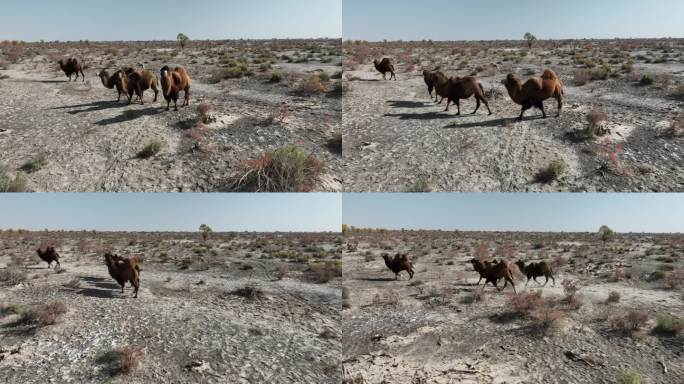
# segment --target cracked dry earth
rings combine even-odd
[[[432,191],[482,192],[581,191],[621,192],[684,191],[684,137],[666,138],[661,134],[684,110],[683,102],[668,96],[674,86],[683,82],[684,64],[635,64],[634,72],[672,76],[671,86],[639,87],[635,81],[623,78],[592,82],[582,86],[573,85],[573,66],[522,64],[500,65],[500,70],[478,75],[487,93],[492,115],[488,116],[484,104],[474,116],[470,114],[475,108],[475,99],[461,100],[462,116],[456,116],[456,107],[452,105],[449,112],[444,112],[446,101],[439,106],[430,101],[421,68],[408,73],[404,65],[396,65],[398,81],[385,81],[372,65],[363,64],[345,74],[349,89],[344,98],[343,134],[344,138],[345,190],[351,192],[374,191],[404,192],[419,181],[425,181]],[[539,76],[546,67],[555,68],[564,83],[564,108],[560,117],[556,118],[556,102],[552,99],[545,101],[548,119],[541,119],[540,110],[528,110],[523,122],[516,121],[521,108],[511,101],[501,82],[510,71],[525,79],[527,70]],[[569,138],[569,133],[586,127],[586,115],[593,109],[600,109],[608,115],[606,127],[612,131],[609,135],[578,143]],[[562,160],[567,166],[561,178],[549,184],[536,182],[535,175],[555,160]],[[472,67],[497,61],[497,57],[478,58],[451,56],[438,56],[444,63],[470,59]],[[610,172],[597,172],[603,162],[610,162],[610,153],[618,143],[621,147],[617,157],[620,163]],[[459,70],[447,64],[440,69],[450,76],[471,74],[467,69]],[[434,67],[423,60],[423,68]]]
[[[290,145],[297,145],[325,162],[326,170],[316,191],[341,191],[341,156],[326,148],[327,141],[340,132],[341,112],[341,98],[328,95],[296,96],[285,80],[278,84],[269,84],[267,75],[225,80],[217,84],[208,83],[208,77],[218,66],[193,64],[193,57],[208,57],[209,50],[174,56],[171,62],[188,68],[192,80],[190,106],[180,108],[183,96],[179,102],[180,111],[164,111],[166,104],[161,94],[157,102],[153,102],[153,91],[145,91],[145,105],[117,102],[116,90],[106,89],[96,74],[110,62],[105,54],[91,53],[86,58],[86,82],[66,82],[65,76],[45,56],[34,56],[0,71],[0,84],[5,102],[0,107],[0,163],[13,172],[21,169],[22,165],[41,154],[46,156],[47,164],[39,170],[27,174],[27,189],[31,191],[88,192],[209,192],[224,191],[243,161],[259,157],[270,151]],[[334,63],[276,63],[271,67],[285,76],[306,77],[317,71],[336,73],[342,69]],[[214,122],[206,126],[206,134],[198,149],[189,137],[189,130],[198,119],[197,106],[201,103],[209,104]],[[142,54],[136,57],[111,59],[120,66],[142,62],[158,76],[162,61]],[[161,144],[161,152],[150,159],[141,159],[136,156],[145,146],[155,140]],[[291,114],[281,122],[270,119],[284,104]],[[70,52],[78,57],[81,52]]]
[[[275,261],[237,257],[223,257],[209,268],[180,270],[171,263],[146,262],[142,265],[140,297],[134,300],[132,289],[127,286],[124,295],[110,277],[100,254],[80,254],[69,245],[61,248],[63,270],[59,273],[45,269],[45,264],[28,266],[29,281],[0,290],[0,302],[14,304],[33,304],[59,301],[66,305],[67,311],[54,325],[40,327],[16,324],[16,315],[3,315],[0,319],[0,382],[15,383],[296,383],[336,383],[341,380],[339,331],[340,297],[339,279],[326,284],[315,284],[303,278],[302,265],[290,263],[290,276],[280,280],[274,279]],[[107,352],[127,346],[144,347],[145,356],[141,366],[131,373],[123,374],[117,371],[118,360],[102,361]],[[254,300],[231,293],[248,285],[261,290],[263,294]],[[144,249],[129,246],[124,252],[140,253]],[[13,250],[5,250],[4,255],[12,254]],[[73,280],[78,281],[78,287],[73,287]]]
[[[661,283],[644,281],[660,265],[656,260],[672,251],[679,255],[677,265],[681,267],[681,244],[670,248],[668,236],[658,238],[622,239],[613,243],[604,252],[596,240],[589,241],[587,236],[558,238],[543,251],[528,250],[534,236],[519,235],[517,239],[501,234],[461,234],[448,241],[443,235],[433,238],[434,249],[415,238],[403,242],[398,235],[357,237],[358,250],[344,253],[344,286],[349,298],[343,311],[343,366],[347,383],[467,383],[471,384],[488,383],[613,383],[621,370],[630,369],[640,372],[645,383],[680,383],[684,370],[684,340],[681,336],[664,336],[653,332],[655,314],[666,313],[681,317],[684,313],[684,291],[662,289]],[[483,288],[476,286],[478,275],[467,261],[472,257],[471,248],[482,242],[495,246],[498,237],[515,243],[518,249],[515,259],[534,260],[563,257],[568,259],[568,264],[556,270],[556,285],[541,286],[531,282],[527,288],[522,280],[517,283],[518,293],[541,292],[544,300],[559,303],[564,294],[562,285],[565,280],[579,280],[582,305],[579,309],[563,309],[565,315],[553,328],[545,332],[530,320],[513,314],[509,302],[513,292],[510,286],[498,293],[490,284],[479,302],[468,300]],[[641,332],[630,336],[610,329],[610,319],[632,309],[647,310],[650,319]],[[395,282],[393,273],[386,268],[380,253],[405,251],[414,256],[415,275],[410,282],[405,271]],[[615,282],[609,278],[617,267],[624,267],[631,279]],[[620,302],[607,304],[606,300],[610,291],[620,292]],[[617,256],[608,256],[616,247],[625,250]]]

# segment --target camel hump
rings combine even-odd
[[[551,80],[558,80],[558,77],[554,71],[550,69],[546,69],[543,73],[541,77],[542,79]]]
[[[541,80],[537,78],[530,78],[529,80],[524,83],[522,88],[524,93],[525,92],[536,92],[542,90],[543,86]]]

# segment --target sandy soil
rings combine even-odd
[[[555,42],[556,48],[539,47],[529,53],[517,43],[444,43],[345,44],[345,75],[348,92],[344,96],[343,130],[345,191],[412,191],[417,183],[433,191],[684,191],[683,136],[667,137],[662,133],[683,112],[682,89],[684,70],[682,41],[675,41],[667,49],[670,55],[661,63],[654,63],[664,54],[657,43],[637,43],[614,54],[616,46],[609,42],[592,42],[583,48]],[[545,68],[553,68],[564,82],[564,111],[557,119],[555,99],[545,102],[548,119],[542,119],[540,110],[528,110],[524,122],[516,121],[521,108],[511,101],[501,82],[508,73],[516,73],[522,78],[540,75]],[[489,117],[484,106],[474,115],[469,115],[475,108],[475,99],[461,100],[462,116],[456,116],[456,107],[444,113],[445,100],[441,106],[431,103],[421,70],[438,68],[450,76],[477,75],[486,91],[493,114]],[[572,135],[588,126],[586,115],[593,110],[600,110],[608,116],[603,126],[610,130],[609,134],[577,142]],[[594,71],[597,67],[588,68],[582,55],[591,58],[593,65],[600,67],[603,60],[615,76],[577,86],[575,72]],[[389,56],[396,65],[398,81],[385,81],[372,65],[372,59]],[[536,174],[555,160],[562,160],[566,166],[562,176],[550,183],[537,182]],[[639,86],[639,80],[643,74],[651,74],[656,80],[651,86]],[[635,60],[630,73],[621,68],[621,64]]]
[[[617,238],[604,245],[591,234],[461,233],[390,233],[346,236],[346,241],[353,246],[344,254],[343,333],[343,365],[347,383],[612,383],[621,370],[631,369],[640,373],[644,381],[650,383],[680,383],[684,368],[682,336],[665,336],[652,331],[657,314],[684,315],[684,293],[680,290],[664,289],[662,276],[654,273],[682,267],[682,237],[659,235],[634,235]],[[546,260],[554,263],[556,284],[543,287],[531,281],[527,288],[522,280],[517,281],[518,295],[541,291],[543,299],[563,314],[550,328],[543,328],[531,318],[519,315],[512,308],[513,291],[510,285],[499,293],[490,284],[484,289],[475,285],[479,277],[468,261],[483,243],[488,254],[510,260]],[[403,271],[399,280],[386,268],[380,254],[407,251],[412,256],[416,273],[411,281]],[[649,317],[641,330],[630,335],[617,331],[610,321],[634,310],[644,310]],[[578,308],[564,303],[565,292],[563,286],[565,280],[579,283]],[[606,299],[612,290],[620,294],[619,302],[607,303]],[[618,269],[624,271],[626,277],[618,280]],[[564,259],[561,267],[553,261]]]
[[[305,96],[293,91],[298,82],[322,71],[332,77],[341,71],[339,41],[294,41],[275,48],[268,42],[201,42],[182,51],[172,44],[160,42],[80,45],[75,43],[58,47],[36,44],[24,49],[14,65],[0,59],[4,64],[0,66],[0,86],[6,101],[0,108],[0,164],[12,171],[21,171],[24,164],[42,154],[47,162],[37,170],[26,172],[27,189],[31,191],[136,191],[151,192],[174,191],[212,192],[224,190],[243,161],[257,158],[272,150],[295,144],[325,162],[326,168],[316,191],[341,191],[341,154],[334,153],[325,144],[340,131],[341,101],[332,91]],[[166,103],[161,96],[155,104],[151,90],[145,93],[145,105],[117,102],[116,90],[105,89],[97,75],[101,69],[134,66],[140,63],[157,74],[163,65],[181,65],[187,68],[192,79],[190,106],[175,112],[165,112]],[[68,82],[55,61],[67,54],[80,58],[87,65],[85,82]],[[189,137],[189,129],[200,119],[197,107],[201,104],[209,105],[213,122],[206,125],[200,145]],[[254,75],[235,79],[214,80],[213,73],[236,63],[246,63]],[[161,144],[161,152],[148,160],[135,157],[146,145],[155,141]],[[283,80],[278,83],[269,83],[272,73],[281,73]],[[262,69],[258,62],[266,58],[273,61],[268,69]],[[288,113],[281,122],[278,114],[284,105]],[[330,79],[326,86],[330,91],[339,80]],[[288,54],[293,56],[291,64],[282,58]],[[319,52],[307,57],[309,50]]]
[[[308,235],[280,238],[267,234],[256,236],[216,236],[206,246],[193,234],[152,235],[131,233],[104,236],[67,234],[58,239],[62,269],[57,271],[46,269],[46,263],[40,264],[33,248],[55,240],[55,236],[23,235],[3,239],[0,254],[0,267],[21,268],[29,278],[20,284],[2,287],[0,301],[4,305],[31,305],[61,301],[68,310],[54,325],[42,326],[18,322],[17,315],[3,312],[0,319],[0,381],[34,383],[148,383],[337,383],[341,381],[340,356],[340,276],[322,284],[309,269],[307,262],[295,261],[295,257],[309,257],[311,262],[337,259],[339,240],[333,235],[313,235],[313,240],[304,240]],[[144,255],[139,296],[134,300],[131,287],[123,294],[108,273],[99,250],[108,248],[125,255]],[[139,368],[127,374],[117,371],[118,360],[106,360],[106,354],[127,346],[143,347],[146,357]],[[249,286],[261,292],[257,298],[242,297],[233,292]],[[278,280],[278,269],[285,264],[290,272]],[[292,252],[288,258],[279,252]]]

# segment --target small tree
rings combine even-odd
[[[182,50],[190,39],[189,38],[189,37],[182,33],[179,33],[177,36],[177,40],[178,40],[181,47]]]
[[[612,239],[614,235],[614,231],[606,225],[602,225],[599,230],[598,232],[599,236],[605,245],[605,242]]]
[[[535,36],[529,32],[526,32],[524,36],[524,38],[527,42],[528,48],[531,49],[534,41],[538,39]]]
[[[210,236],[213,232],[213,231],[209,226],[205,224],[201,224],[199,228],[200,232],[201,230],[203,240],[206,242]]]

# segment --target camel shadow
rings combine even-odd
[[[111,108],[117,108],[125,106],[127,104],[114,101],[97,101],[95,102],[63,106],[59,107],[49,108],[52,110],[66,109],[81,108],[88,107],[84,109],[78,109],[67,112],[71,114],[76,114],[86,112],[93,112]]]
[[[420,108],[429,106],[430,105],[424,102],[409,101],[397,100],[390,100],[386,102],[392,107],[395,108]]]
[[[66,80],[25,80],[25,82],[43,83],[46,84],[65,83],[69,82]]]
[[[444,129],[453,128],[463,128],[486,127],[504,127],[508,123],[515,122],[515,119],[507,118],[501,118],[487,121],[474,122],[459,124],[455,123],[451,123],[443,127]],[[463,116],[476,116],[474,115],[460,115]]]
[[[378,82],[382,80],[378,79],[368,79],[356,78],[352,80],[349,81],[354,81],[354,82],[358,81],[367,82]]]
[[[376,282],[380,282],[395,281],[395,279],[390,277],[386,277],[388,278],[362,278],[356,279],[362,281]]]
[[[422,120],[441,119],[452,118],[455,116],[447,114],[436,112],[429,112],[425,113],[398,113],[394,114],[388,113],[384,114],[385,117],[397,117],[401,120]]]
[[[147,107],[149,108],[141,109],[125,110],[118,116],[101,120],[94,123],[96,125],[103,126],[130,121],[140,118],[144,116],[151,116],[155,115],[160,114],[162,110],[158,107]]]
[[[78,291],[78,294],[88,297],[101,298],[118,299],[122,299],[125,297],[114,294],[117,290],[106,289],[88,288],[83,288]]]
[[[96,287],[106,289],[108,289],[113,290],[120,289],[120,286],[117,284],[108,279],[96,277],[80,277],[80,279],[91,284]]]

